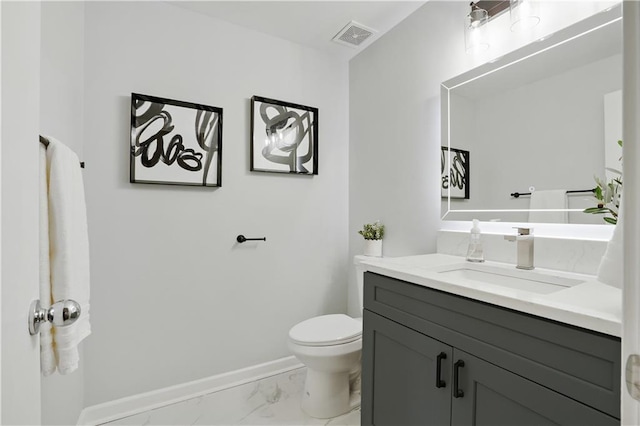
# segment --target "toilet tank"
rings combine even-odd
[[[364,276],[365,268],[361,266],[360,259],[363,256],[355,256],[354,260],[356,275],[356,288],[357,292],[358,312],[358,317],[362,317],[364,298]]]

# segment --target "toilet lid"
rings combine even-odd
[[[301,345],[312,346],[325,346],[342,344],[351,342],[360,338],[362,333],[362,323],[344,314],[332,314],[312,318],[299,323],[290,329],[289,335],[290,339],[296,343]]]

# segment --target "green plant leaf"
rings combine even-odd
[[[585,213],[598,214],[602,214],[609,213],[609,209],[596,207],[590,207],[592,208],[587,208],[582,211]]]
[[[599,200],[603,200],[603,197],[602,190],[601,186],[599,186],[595,188],[595,198]]]
[[[375,223],[367,224],[363,225],[363,229],[357,232],[361,235],[367,240],[381,240],[384,235],[384,225],[377,221]]]
[[[597,176],[594,176],[597,185],[594,189],[594,196],[598,202],[596,207],[592,207],[582,211],[585,213],[609,215],[603,218],[604,221],[611,224],[616,224],[623,186],[623,176],[621,171],[607,166],[605,170],[618,174],[617,177],[606,180],[601,179]],[[616,141],[621,148],[623,145],[623,140]],[[622,156],[619,160],[622,161]]]

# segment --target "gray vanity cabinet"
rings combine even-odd
[[[366,273],[365,278],[362,374],[362,425],[556,425],[619,425],[620,385],[620,339],[427,288],[376,274]]]
[[[453,352],[456,361],[464,361],[464,367],[460,367],[458,373],[459,377],[458,390],[465,393],[452,401],[451,425],[503,425],[507,426],[522,425],[550,426],[555,425],[619,425],[619,420],[607,415],[556,392],[472,355],[457,350]]]
[[[363,331],[363,354],[375,354],[368,358],[369,363],[367,372],[375,376],[376,386],[374,393],[369,386],[366,393],[363,387],[362,424],[391,425],[399,426],[410,425],[438,426],[449,423],[451,403],[450,384],[450,375],[438,377],[438,362],[440,362],[440,372],[448,372],[453,354],[451,347],[422,334],[372,313],[365,311],[365,327]],[[365,394],[368,399],[372,404],[365,404]]]

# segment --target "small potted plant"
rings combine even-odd
[[[382,257],[382,240],[385,228],[379,221],[373,223],[364,225],[362,230],[358,231],[359,234],[363,236],[365,240],[364,249],[364,255],[369,256]]]

